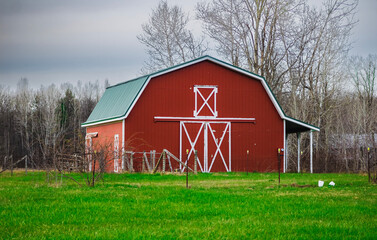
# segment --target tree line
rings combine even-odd
[[[109,82],[105,82],[105,87],[101,85],[98,81],[94,82],[83,83],[79,81],[75,86],[69,83],[65,83],[58,87],[54,84],[47,86],[42,86],[38,89],[29,88],[27,79],[22,77],[19,81],[15,90],[0,85],[0,155],[2,164],[10,164],[5,162],[5,157],[11,156],[15,159],[19,159],[26,155],[29,160],[29,166],[45,169],[53,168],[58,154],[82,154],[84,150],[85,129],[81,127],[81,123],[85,122],[101,96]],[[19,164],[23,166],[23,162]]]

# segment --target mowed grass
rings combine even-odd
[[[106,174],[103,182],[99,182],[95,188],[80,187],[69,179],[63,179],[63,185],[46,184],[44,172],[29,173],[27,177],[23,172],[16,172],[12,178],[9,172],[0,173],[0,239],[190,239],[368,239],[377,239],[377,186],[369,183],[365,175],[347,174],[281,174],[281,186],[277,185],[277,173],[225,173],[189,175],[190,189],[185,189],[185,175],[115,174]],[[316,187],[319,180],[325,180],[325,187],[321,188]],[[337,185],[331,188],[327,186],[330,181],[334,181]],[[296,185],[311,185],[302,188]],[[78,179],[79,175],[71,174]]]

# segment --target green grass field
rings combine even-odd
[[[45,172],[29,173],[27,177],[23,172],[16,172],[12,178],[9,172],[0,173],[0,239],[7,239],[141,239],[319,239],[377,239],[377,186],[367,182],[367,176],[350,174],[282,174],[281,186],[277,185],[277,173],[235,173],[189,175],[191,189],[185,189],[185,175],[113,174],[105,175],[104,183],[100,181],[96,187],[80,187],[71,180],[63,179],[63,185],[47,184]],[[325,187],[321,188],[316,187],[318,180],[325,180]],[[330,180],[336,183],[336,187],[327,187]],[[298,187],[298,185],[312,185],[309,187]],[[71,175],[77,179],[80,175]]]

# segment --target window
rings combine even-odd
[[[219,115],[218,114],[216,107],[216,96],[218,91],[217,86],[194,86],[195,100],[195,104],[194,117],[201,118],[215,118]]]

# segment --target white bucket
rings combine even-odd
[[[318,187],[323,187],[324,183],[324,181],[319,180],[318,183]]]

